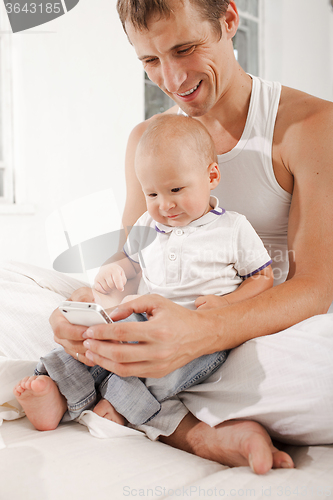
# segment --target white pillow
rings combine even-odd
[[[43,355],[53,349],[56,345],[53,339],[53,333],[49,321],[50,315],[60,302],[69,297],[73,291],[85,285],[85,284],[63,274],[29,265],[9,263],[0,267],[0,302],[2,306],[2,312],[0,318],[0,352],[9,358],[16,359],[37,360]]]
[[[0,426],[3,420],[10,420],[24,416],[21,406],[13,398],[13,387],[24,377],[33,374],[36,364],[40,357],[50,351],[57,346],[53,339],[53,333],[49,322],[49,318],[52,312],[64,298],[68,298],[76,289],[86,285],[80,281],[57,272],[30,265],[17,263],[5,263],[0,268],[0,302],[2,306],[2,311],[0,317]]]
[[[25,376],[33,375],[36,364],[36,361],[15,360],[3,357],[0,357],[0,406],[6,403],[11,403],[14,398],[13,391],[14,386]],[[19,409],[19,404],[15,405]]]
[[[212,426],[230,419],[249,419],[257,421],[269,430],[271,436],[283,441],[294,444],[333,444],[333,371],[332,367],[333,355],[333,314],[325,314],[312,317],[279,333],[253,339],[231,351],[225,364],[204,383],[193,387],[179,396],[183,403],[201,420]]]

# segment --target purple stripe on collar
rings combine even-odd
[[[209,212],[216,214],[217,215],[223,215],[225,213],[225,209],[218,207],[221,211],[221,212],[216,211],[218,210],[213,209]]]
[[[240,276],[241,278],[246,279],[259,272],[265,268],[272,264],[272,260],[269,261],[259,268],[251,273],[248,273],[250,274],[244,276]]]
[[[158,225],[155,225],[155,230],[160,233],[165,234],[165,231],[161,230],[156,226]]]

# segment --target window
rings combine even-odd
[[[261,72],[260,67],[259,35],[260,33],[260,0],[237,0],[237,6],[240,18],[240,22],[238,30],[233,40],[235,53],[237,59],[239,63],[245,71],[254,75],[259,76]]]
[[[10,42],[11,38],[8,34],[8,28],[4,23],[4,19],[0,12],[0,203],[14,203],[13,177],[12,160],[12,133],[11,110],[11,60],[10,56],[11,52]]]
[[[257,76],[261,74],[260,58],[259,47],[261,0],[237,0],[237,6],[240,17],[240,24],[237,33],[233,39],[236,58],[245,71]],[[150,81],[145,73],[145,120],[154,115],[162,112],[174,105],[174,102],[159,89],[154,83]]]
[[[160,90],[158,86],[149,79],[145,72],[145,120],[156,114],[162,113],[171,107],[175,104],[164,92]]]

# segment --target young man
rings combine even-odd
[[[159,377],[203,354],[236,347],[250,339],[282,331],[307,318],[326,313],[333,299],[333,234],[328,228],[333,210],[333,176],[332,172],[333,142],[328,132],[333,127],[333,105],[298,91],[253,79],[241,69],[234,57],[232,39],[237,30],[239,20],[235,2],[226,0],[215,2],[204,0],[162,1],[158,2],[118,0],[118,9],[127,35],[148,75],[177,105],[167,113],[183,112],[201,121],[212,135],[219,157],[223,190],[218,192],[219,199],[229,200],[225,207],[245,214],[271,251],[276,275],[281,284],[255,298],[222,308],[218,297],[210,296],[197,301],[197,311],[186,311],[158,296],[145,296],[119,307],[112,319],[119,320],[134,311],[138,313],[146,311],[150,316],[149,329],[129,324],[93,328],[84,347],[78,346],[78,335],[55,313],[51,319],[57,340],[73,355],[79,350],[94,364],[99,364],[121,376]],[[162,440],[174,446],[229,465],[242,465],[250,462],[256,472],[265,472],[272,466],[292,467],[292,461],[273,448],[263,428],[254,422],[231,421],[210,427],[189,414],[180,422],[175,421],[169,437]],[[124,226],[130,226],[145,211],[145,203],[134,170],[134,157],[137,144],[147,126],[147,121],[136,127],[130,136],[126,160],[126,173],[128,196],[123,219]],[[205,403],[212,413],[219,412],[219,389],[216,383]],[[106,344],[95,339],[131,341],[134,337],[143,343],[136,346]],[[195,414],[197,397],[196,393],[187,393],[184,398],[187,407]],[[288,255],[290,262],[278,263],[277,251]],[[204,307],[215,307],[214,315]],[[317,332],[312,323],[314,337]]]

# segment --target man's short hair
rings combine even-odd
[[[144,30],[148,30],[148,23],[151,16],[156,15],[163,17],[168,17],[172,11],[172,0],[117,0],[117,10],[124,29],[126,33],[125,22],[128,21],[133,25],[135,29]],[[230,0],[189,0],[190,3],[197,7],[203,19],[208,20],[212,25],[220,39],[222,34],[220,20],[225,14],[229,6]],[[184,0],[177,0],[178,3],[184,3]]]

